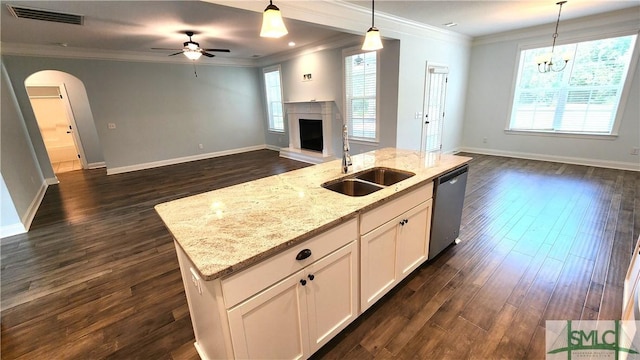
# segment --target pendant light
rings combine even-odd
[[[556,3],[556,5],[559,5],[559,11],[554,34],[553,35],[553,41],[551,51],[551,53],[545,54],[536,58],[537,67],[540,73],[557,72],[563,71],[566,67],[571,57],[567,54],[563,55],[562,58],[557,58],[553,59],[558,55],[554,54],[556,39],[558,36],[558,29],[562,7],[567,1],[561,1]]]
[[[373,51],[378,50],[383,48],[382,44],[379,30],[375,27],[374,22],[374,0],[372,0],[372,9],[371,13],[372,19],[372,25],[367,32],[365,38],[362,48],[362,50],[369,51]]]
[[[260,36],[270,38],[279,38],[289,33],[283,21],[281,13],[278,7],[272,4],[272,0],[270,0],[270,4],[266,8],[263,13],[263,19],[261,31]]]

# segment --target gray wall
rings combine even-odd
[[[31,205],[38,195],[40,189],[46,186],[29,137],[11,85],[10,80],[3,63],[1,63],[1,105],[0,138],[0,172],[10,195],[2,193],[2,219],[0,223],[2,227],[14,225],[16,219],[14,215],[19,216],[23,223],[28,220]],[[11,207],[15,209],[15,213],[10,212]],[[7,213],[4,209],[9,209]]]
[[[442,65],[448,66],[449,72],[445,108],[445,117],[442,140],[444,152],[453,152],[461,147],[464,111],[469,62],[470,48],[466,42],[452,38],[448,40],[434,38],[405,35],[401,40],[399,97],[398,126],[397,143],[400,148],[419,150],[422,142],[421,134],[424,118],[416,119],[415,112],[424,112],[424,90],[427,62]]]
[[[46,154],[24,86],[25,79],[35,72],[52,69],[69,73],[84,82],[107,168],[112,169],[236,149],[264,145],[264,111],[262,103],[259,69],[238,67],[197,66],[197,79],[192,64],[165,64],[112,61],[4,56],[4,60],[29,131],[41,164]],[[108,123],[116,123],[116,129],[108,130]]]
[[[334,100],[341,115],[332,126],[333,150],[334,154],[341,154],[342,124],[342,117],[344,104],[343,93],[343,60],[342,53],[343,49],[355,46],[360,46],[361,37],[354,37],[356,42],[349,46],[303,54],[281,62],[272,63],[267,66],[280,64],[283,90],[283,100],[295,102],[315,100],[319,101]],[[384,44],[384,48],[378,52],[380,57],[380,79],[379,108],[380,124],[379,143],[351,142],[351,153],[356,154],[377,148],[388,147],[394,147],[396,142],[396,116],[398,105],[399,40],[386,40]],[[285,133],[265,132],[266,143],[276,147],[288,147],[288,131],[285,118]],[[302,81],[302,74],[312,74],[312,81]],[[265,130],[267,121],[265,117]]]
[[[614,139],[602,139],[531,135],[517,135],[504,133],[511,113],[511,99],[517,67],[516,61],[520,46],[533,45],[550,46],[552,27],[548,27],[534,28],[477,39],[471,54],[471,64],[464,125],[464,148],[472,151],[564,161],[618,167],[639,168],[640,159],[630,154],[631,147],[640,146],[640,107],[638,103],[640,96],[639,73],[640,67],[636,67],[626,106],[620,109],[623,115],[618,137]],[[573,21],[561,22],[560,40],[567,42],[580,41],[591,35],[614,34],[625,29],[638,29],[640,22],[639,7],[603,16],[580,19]],[[486,136],[487,142],[482,142]]]

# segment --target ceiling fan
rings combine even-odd
[[[214,57],[215,55],[208,52],[221,52],[230,53],[230,49],[222,49],[208,48],[204,49],[200,47],[199,43],[193,41],[192,37],[195,33],[192,31],[186,31],[185,33],[189,38],[189,40],[183,43],[184,48],[180,49],[154,48],[151,50],[180,50],[180,51],[167,56],[174,56],[179,54],[183,54],[191,60],[195,60],[199,59],[203,55],[209,57]]]

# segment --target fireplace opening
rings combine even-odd
[[[300,136],[301,144],[301,148],[303,149],[322,152],[323,150],[322,120],[300,119],[299,120]]]

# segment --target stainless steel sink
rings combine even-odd
[[[381,167],[376,167],[342,178],[338,179],[322,184],[322,187],[349,196],[364,196],[372,193],[411,177],[416,174],[406,171]]]
[[[381,167],[377,167],[365,171],[356,175],[355,178],[378,184],[380,185],[389,186],[411,177],[416,174],[411,172],[400,170]]]
[[[322,185],[324,188],[340,193],[350,196],[364,196],[372,193],[379,190],[383,189],[384,187],[379,185],[353,178],[343,178]]]

